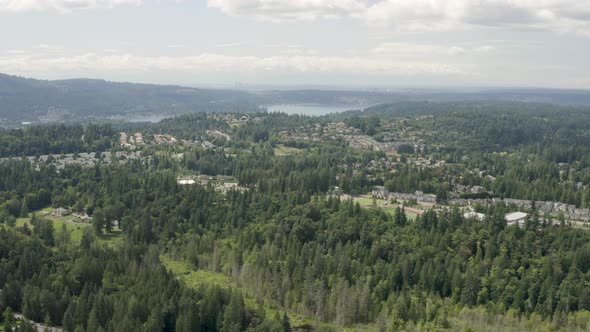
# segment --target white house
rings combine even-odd
[[[516,224],[519,226],[524,226],[525,220],[527,218],[528,214],[521,212],[513,212],[505,215],[505,219],[507,220],[508,225],[512,225]]]
[[[60,217],[65,216],[69,214],[68,210],[62,207],[58,207],[52,211],[51,215]]]
[[[381,186],[375,186],[374,190],[372,191],[372,195],[374,198],[383,199],[387,200],[389,197],[389,192],[385,187]]]
[[[472,212],[468,212],[463,215],[465,219],[476,219],[480,221],[483,221],[485,217],[485,215],[481,213]]]
[[[196,183],[196,181],[192,179],[178,179],[177,182],[178,184],[183,185],[192,185]]]

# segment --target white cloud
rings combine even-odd
[[[7,72],[20,74],[56,72],[62,71],[79,73],[110,72],[168,72],[203,73],[327,73],[393,76],[440,75],[462,75],[467,71],[456,66],[440,63],[409,61],[395,61],[381,57],[359,57],[304,55],[281,55],[261,57],[257,56],[233,56],[208,53],[192,56],[181,56],[177,57],[163,56],[138,56],[130,54],[104,54],[89,53],[72,56],[41,57],[30,55],[22,55],[0,56],[0,72]]]
[[[284,82],[285,77],[306,81],[338,78],[338,82],[349,80],[369,85],[376,82],[394,82],[400,84],[411,82],[453,82],[490,85],[550,85],[562,87],[590,87],[587,70],[574,64],[540,63],[516,58],[509,62],[479,62],[478,54],[495,51],[496,43],[480,42],[465,43],[452,46],[441,44],[434,45],[422,44],[384,43],[368,51],[351,55],[284,54],[276,53],[266,56],[240,55],[229,55],[217,53],[205,53],[181,56],[145,56],[122,52],[74,53],[70,55],[51,53],[41,53],[30,50],[24,52],[0,52],[0,72],[33,77],[53,78],[94,77],[127,80],[131,77],[144,77],[149,81],[162,83],[167,76],[169,81],[177,83],[182,79],[190,80],[196,77],[211,82],[217,80],[229,82],[246,77],[259,78],[265,82]],[[399,49],[404,49],[406,53],[399,56]]]
[[[364,18],[369,24],[390,27],[405,31],[444,30],[465,29],[471,27],[488,27],[541,29],[562,32],[570,32],[590,34],[590,1],[584,0],[379,0],[375,1],[367,0],[208,0],[208,7],[219,9],[227,15],[252,17],[257,19],[276,22],[285,21],[300,21],[340,17],[351,17]]]
[[[33,10],[55,10],[61,12],[67,12],[82,9],[105,8],[110,8],[122,5],[138,5],[142,3],[142,0],[0,0],[0,11],[19,12]]]
[[[590,1],[586,0],[207,0],[208,7],[218,9],[227,15],[251,17],[261,20],[274,22],[293,21],[306,21],[331,18],[353,17],[364,20],[372,25],[384,26],[404,31],[447,30],[467,29],[471,27],[489,27],[539,29],[560,32],[569,32],[590,35]],[[81,9],[108,8],[124,5],[141,5],[145,0],[0,0],[0,11],[16,12],[32,10],[53,10],[61,12],[68,12]]]
[[[443,1],[431,0],[383,0],[368,8],[367,13],[367,18],[370,23],[395,27],[400,30],[444,30],[463,29],[475,26],[486,27],[513,28],[540,29],[561,32],[572,32],[586,34],[590,34],[590,2],[575,0],[447,0]]]
[[[474,48],[473,51],[475,51],[477,53],[487,53],[492,52],[496,50],[496,47],[489,45],[482,45],[484,46],[479,46]]]
[[[372,53],[391,56],[391,55],[406,56],[411,56],[432,54],[436,54],[445,53],[445,49],[439,46],[428,44],[409,43],[395,42],[386,42],[380,44],[371,50]]]
[[[413,0],[401,0],[397,1],[383,0],[367,8],[366,17],[370,23],[388,26],[393,26],[401,30],[417,30],[432,29],[436,30],[449,29],[456,27],[462,5],[466,1],[456,0],[445,1]]]
[[[412,58],[421,57],[446,56],[455,56],[473,54],[480,54],[492,52],[496,49],[494,46],[488,45],[471,45],[467,46],[451,45],[428,44],[412,43],[386,42],[378,45],[371,50],[372,53],[387,56]]]
[[[39,44],[32,47],[35,49],[42,50],[59,50],[63,49],[63,47],[58,45],[52,45],[44,43]]]
[[[216,47],[219,48],[230,48],[243,46],[248,45],[248,42],[241,41],[239,42],[221,43],[214,46]]]
[[[23,50],[19,50],[15,49],[13,50],[9,50],[5,51],[6,53],[11,54],[23,54],[27,53]]]
[[[366,9],[366,5],[363,0],[208,0],[208,7],[219,9],[226,14],[233,16],[250,16],[262,20],[278,22],[281,21],[302,21],[313,20],[323,18],[331,18],[361,15]]]

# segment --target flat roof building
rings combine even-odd
[[[465,219],[476,219],[480,221],[483,221],[485,217],[485,215],[481,213],[472,212],[468,212],[463,215]]]
[[[521,212],[513,212],[505,215],[505,218],[509,226],[510,225],[516,224],[518,224],[516,225],[523,226],[528,215],[528,214]]]

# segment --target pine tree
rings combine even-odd
[[[93,308],[90,312],[87,323],[87,329],[86,327],[87,332],[97,332],[100,326],[97,316],[96,312]]]
[[[405,226],[407,219],[403,207],[401,208],[398,206],[395,211],[394,216],[394,221],[397,226]]]
[[[7,321],[5,319],[4,324],[4,331],[13,331],[14,327],[13,326],[13,322]]]
[[[75,302],[73,302],[70,298],[70,302],[64,314],[63,321],[63,323],[64,331],[69,332],[74,332],[75,328],[74,314],[75,310]]]
[[[29,209],[26,198],[24,198],[22,202],[20,213],[20,217],[22,218],[26,218],[28,217]]]
[[[4,321],[5,327],[5,331],[10,331],[8,327],[13,326],[11,325],[15,322],[15,318],[12,311],[12,309],[9,305],[4,311],[2,315]]]
[[[20,332],[38,332],[36,327],[33,324],[33,323],[27,320],[23,320],[18,330]]]
[[[225,308],[223,314],[223,319],[221,329],[224,331],[234,331],[238,332],[243,330],[244,326],[245,308],[242,296],[238,293],[232,293],[229,304]]]
[[[176,331],[181,332],[200,332],[200,322],[198,312],[196,312],[195,308],[192,307],[187,310],[183,312],[181,312],[177,320],[176,325]]]
[[[95,235],[93,231],[90,227],[85,227],[83,230],[80,246],[82,249],[86,250],[90,249],[91,246],[95,240]]]
[[[464,282],[464,286],[461,292],[461,303],[465,305],[470,306],[475,305],[477,300],[477,295],[479,291],[479,282],[477,277],[474,273],[471,267],[468,267],[466,273]]]
[[[287,314],[287,312],[284,312],[283,318],[282,320],[282,324],[283,332],[290,332],[291,330],[291,326],[289,318]]]
[[[62,247],[67,246],[71,241],[71,236],[70,232],[67,227],[65,223],[63,223],[61,228],[59,238],[59,245]]]
[[[101,208],[96,208],[94,211],[92,219],[92,224],[95,231],[97,235],[98,235],[102,234],[105,227],[105,217],[103,212]]]

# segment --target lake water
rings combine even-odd
[[[333,106],[329,106],[317,104],[279,104],[277,105],[260,105],[261,108],[266,107],[269,112],[282,112],[288,114],[295,114],[311,116],[321,116],[333,113],[338,113],[353,110],[362,110],[369,106],[363,105],[353,105]],[[130,116],[128,119],[129,122],[147,122],[156,123],[166,118],[175,116],[171,114],[162,114],[160,115],[152,114],[150,115],[140,115]]]
[[[166,118],[174,117],[172,116],[174,115],[167,114],[164,114],[160,115],[140,115],[129,117],[128,121],[131,122],[147,122],[156,123]]]
[[[352,110],[362,110],[368,106],[351,105],[337,106],[330,106],[314,104],[282,104],[280,105],[271,105],[265,106],[269,112],[282,112],[288,114],[295,114],[313,116],[320,116],[329,114],[334,113],[344,112]]]

